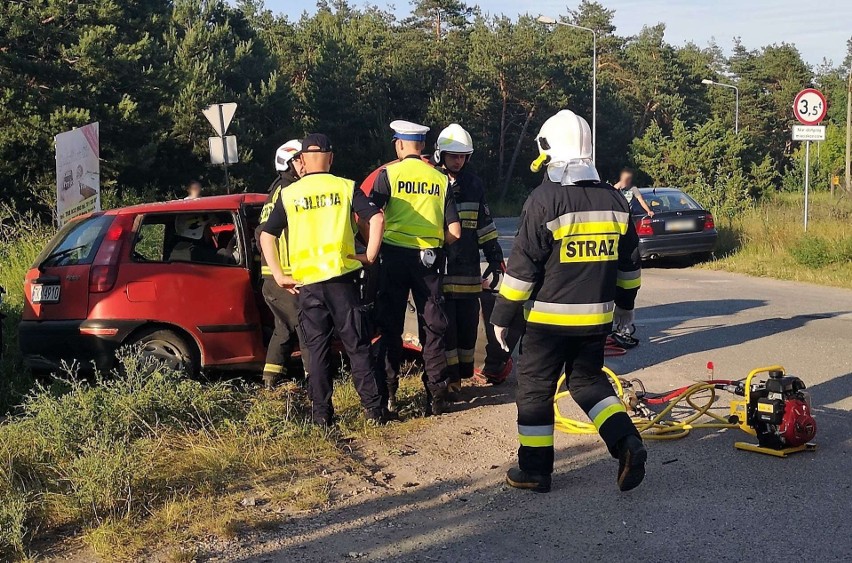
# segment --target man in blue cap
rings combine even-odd
[[[388,165],[377,177],[370,196],[374,204],[385,211],[385,228],[380,257],[380,277],[377,301],[377,320],[382,336],[378,349],[377,369],[385,371],[385,380],[379,377],[381,392],[390,411],[395,411],[402,346],[402,337],[407,300],[410,291],[414,300],[423,334],[422,350],[425,372],[423,378],[426,391],[426,415],[442,414],[446,407],[448,375],[444,338],[448,323],[443,308],[442,280],[446,261],[443,249],[444,244],[453,244],[461,235],[461,225],[453,198],[448,195],[448,177],[421,159],[428,127],[398,119],[390,124],[399,162]]]

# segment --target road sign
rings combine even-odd
[[[831,184],[834,186],[839,186],[840,184],[840,178],[838,175],[834,175],[833,177],[832,175]]]
[[[211,160],[211,164],[225,164],[230,165],[238,162],[237,142],[235,136],[227,136],[223,137],[209,137],[209,147]]]
[[[237,103],[224,103],[220,104],[214,104],[209,106],[201,112],[207,118],[217,135],[224,136],[234,115],[237,108]]]
[[[827,105],[825,97],[819,90],[812,88],[808,88],[798,93],[794,100],[793,109],[794,117],[801,123],[805,125],[817,125],[825,118],[827,110]]]
[[[792,141],[824,141],[826,138],[826,126],[794,125],[793,124],[792,137]]]

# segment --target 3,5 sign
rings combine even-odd
[[[827,110],[827,105],[825,97],[818,89],[808,88],[798,93],[794,100],[793,109],[794,117],[801,123],[805,125],[817,125],[825,118]]]

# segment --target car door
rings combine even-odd
[[[241,367],[262,362],[265,354],[249,264],[246,254],[244,237],[233,212],[194,212],[190,213],[152,213],[142,216],[138,221],[135,238],[129,259],[120,269],[118,284],[124,284],[125,316],[175,325],[190,333],[199,345],[203,367]],[[203,238],[196,240],[183,237],[177,231],[176,225],[194,224],[195,219],[206,222]],[[227,243],[216,240],[235,237],[233,246],[226,250]]]

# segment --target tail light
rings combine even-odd
[[[89,293],[103,293],[111,290],[115,284],[117,278],[119,262],[124,240],[127,239],[132,227],[133,215],[117,215],[112,224],[108,229],[100,246],[90,269],[89,282]]]
[[[710,230],[715,229],[715,224],[714,219],[711,213],[707,213],[705,217],[705,220],[703,229],[706,231]]]
[[[653,230],[651,224],[651,217],[643,217],[637,224],[636,229],[638,236],[645,236],[654,235]]]

